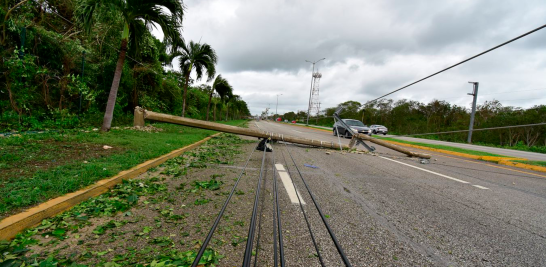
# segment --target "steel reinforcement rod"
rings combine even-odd
[[[253,209],[252,211],[251,220],[249,227],[246,246],[245,249],[243,262],[242,267],[249,267],[251,263],[252,253],[253,244],[256,226],[256,221],[259,199],[261,183],[263,175],[263,172],[267,149],[264,149],[262,161],[259,178],[258,180]]]
[[[198,128],[206,129],[254,137],[261,138],[271,138],[271,140],[288,142],[293,143],[332,149],[337,149],[338,145],[333,142],[300,138],[276,133],[259,131],[233,126],[210,122],[198,120],[150,111],[145,110],[139,107],[136,107],[134,113],[134,126],[144,126],[144,119],[183,125]],[[430,159],[430,155],[412,152],[407,149],[391,144],[384,141],[361,134],[356,135],[361,139],[381,145],[410,156]],[[349,149],[348,145],[342,145],[342,149]]]
[[[200,249],[198,253],[191,266],[192,267],[197,267],[208,245],[227,207],[242,177],[244,174],[249,162],[251,158],[254,153],[255,149],[253,149],[236,181],[230,193],[224,203],[216,219]]]
[[[346,267],[352,267],[344,251],[338,241],[330,226],[325,217],[321,209],[309,187],[306,182],[290,151],[286,145],[285,143],[285,146],[293,162],[295,167],[311,198],[324,224],[336,248],[342,259],[342,260]]]

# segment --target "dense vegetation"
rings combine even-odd
[[[338,104],[345,107],[341,117],[362,120],[366,125],[379,124],[388,127],[390,132],[396,134],[408,134],[429,133],[468,129],[470,117],[470,111],[464,107],[453,105],[445,101],[435,100],[427,104],[405,99],[397,101],[384,99],[376,103],[362,107],[360,103],[353,100]],[[474,129],[483,128],[540,123],[546,121],[546,105],[535,106],[527,109],[509,106],[504,106],[498,101],[487,101],[482,105],[477,105]],[[473,132],[473,143],[515,148],[546,153],[546,126],[527,127],[482,131]],[[424,138],[430,138],[458,142],[466,142],[467,133],[455,133],[438,135],[418,136]],[[311,118],[310,123],[326,126],[333,126],[332,115],[336,107],[325,109],[324,115],[318,118]],[[298,114],[290,112],[283,115],[288,120],[298,119],[304,122],[306,113]]]
[[[0,5],[0,92],[0,132],[19,130],[35,130],[51,128],[72,128],[84,126],[99,127],[103,120],[108,100],[113,99],[113,126],[130,121],[134,107],[139,106],[155,111],[180,115],[186,101],[186,116],[199,119],[237,119],[249,114],[247,104],[229,88],[228,92],[222,91],[222,96],[211,86],[194,84],[203,72],[195,63],[181,64],[182,71],[176,71],[170,68],[173,57],[183,58],[191,45],[186,45],[179,33],[183,14],[187,11],[178,0],[148,1],[131,0],[121,1],[87,0],[1,0]],[[215,76],[214,62],[204,62],[208,80]],[[165,40],[158,40],[149,32],[154,25],[166,35]],[[115,84],[114,74],[119,74],[119,88],[113,98],[109,96]],[[198,75],[194,80],[191,75],[192,70]],[[185,98],[185,85],[187,85],[187,97]],[[139,9],[134,7],[141,5],[145,8]],[[125,60],[118,64],[123,55]],[[119,73],[115,66],[121,66]],[[153,20],[161,23],[150,24]],[[173,10],[177,13],[168,13]]]

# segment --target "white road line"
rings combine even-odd
[[[302,133],[302,132],[295,130],[291,130],[298,133]]]
[[[446,178],[452,180],[462,183],[467,184],[470,183],[459,179],[458,179],[445,175],[438,173],[425,169],[421,168],[408,164],[391,159],[384,157],[380,156],[380,158],[386,159],[397,163],[411,167],[417,169],[430,173]]]
[[[280,171],[285,171],[284,166],[281,164],[275,164],[277,170]]]
[[[481,189],[485,189],[486,190],[490,188],[488,188],[483,186],[477,185],[473,185],[473,186]]]
[[[285,188],[290,199],[292,203],[299,203],[298,199],[298,195],[300,195],[300,199],[302,204],[306,204],[301,195],[295,188],[293,184],[290,176],[288,172],[286,172],[283,165],[281,164],[275,164],[275,166],[277,170],[284,187]]]

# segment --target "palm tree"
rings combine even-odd
[[[96,20],[100,15],[99,12],[115,14],[123,20],[123,29],[122,33],[118,59],[112,84],[101,129],[102,132],[109,131],[113,117],[113,113],[127,49],[129,42],[136,50],[143,35],[157,24],[160,26],[165,36],[167,43],[174,45],[178,45],[183,42],[179,30],[182,26],[182,22],[185,6],[178,0],[83,0],[75,14],[87,33],[89,33]]]
[[[209,118],[210,107],[211,103],[213,94],[215,91],[220,97],[223,100],[225,97],[233,92],[233,89],[231,85],[220,75],[218,75],[215,80],[209,93],[209,100],[207,108],[206,119],[208,122]]]
[[[215,74],[215,67],[217,60],[217,56],[215,50],[210,45],[197,43],[190,41],[189,45],[185,44],[181,46],[181,51],[179,51],[180,68],[185,78],[183,98],[182,117],[185,115],[186,103],[187,89],[191,73],[194,69],[197,75],[196,81],[200,80],[205,72],[207,73],[207,81],[211,81]]]

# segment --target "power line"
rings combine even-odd
[[[524,92],[533,91],[542,90],[546,90],[546,88],[542,88],[538,89],[525,90],[515,91],[511,91],[501,92],[486,94],[482,94],[479,96],[478,97],[486,95],[490,95],[503,94],[509,93]]]
[[[322,221],[328,232],[341,258],[343,262],[346,267],[352,267],[352,266],[347,257],[344,251],[338,241],[320,207],[304,178],[288,147],[287,147],[285,142],[285,144],[286,149],[299,175],[313,202],[316,209],[320,216]]]
[[[536,98],[520,99],[510,99],[500,100],[492,98],[494,99],[492,100],[496,100],[500,102],[503,101],[516,101],[531,100],[540,100],[544,98]]]
[[[296,187],[294,180],[295,179],[291,179],[292,183],[292,185],[295,191],[297,196],[300,209],[303,215],[313,244],[316,252],[316,254],[322,267],[325,267],[325,264],[320,252],[320,250],[317,243],[313,233],[311,229],[311,226],[306,213],[303,207],[302,201],[300,197],[300,194]],[[285,155],[282,151],[281,153],[286,164],[287,172],[290,173],[290,168],[287,160],[286,159]],[[287,149],[286,146],[285,144],[285,148]]]
[[[466,59],[449,67],[448,67],[430,75],[423,78],[407,85],[393,91],[367,102],[365,105],[371,102],[377,101],[378,100],[384,97],[404,89],[425,80],[443,72],[462,64],[480,56],[497,49],[505,45],[517,40],[546,27],[546,24],[535,29],[525,33],[512,39],[505,42],[487,50],[476,55]]]
[[[546,125],[546,121],[541,123],[532,124],[518,125],[508,126],[494,127],[486,128],[474,129],[471,131],[479,131],[490,130],[503,129],[512,128],[525,127],[529,127]],[[448,133],[456,133],[467,132],[470,130],[458,130],[454,131],[447,131],[443,132],[427,133],[414,134],[404,135],[398,135],[395,137],[419,136],[422,135],[445,134]]]
[[[217,217],[210,230],[198,253],[191,266],[196,267],[199,263],[199,262],[203,255],[214,233],[214,232],[218,225],[228,205],[242,177],[245,173],[245,171],[251,158],[254,153],[255,149],[253,149],[245,164],[234,185],[230,193],[224,203],[220,211],[217,216]]]
[[[259,200],[261,186],[263,175],[265,160],[266,157],[265,154],[268,148],[264,147],[264,149],[259,177],[257,184],[254,203],[248,232],[247,241],[244,253],[244,257],[242,267],[249,267],[251,262],[253,245],[254,237],[256,228],[256,224],[257,212]],[[264,142],[264,146],[267,144]]]

